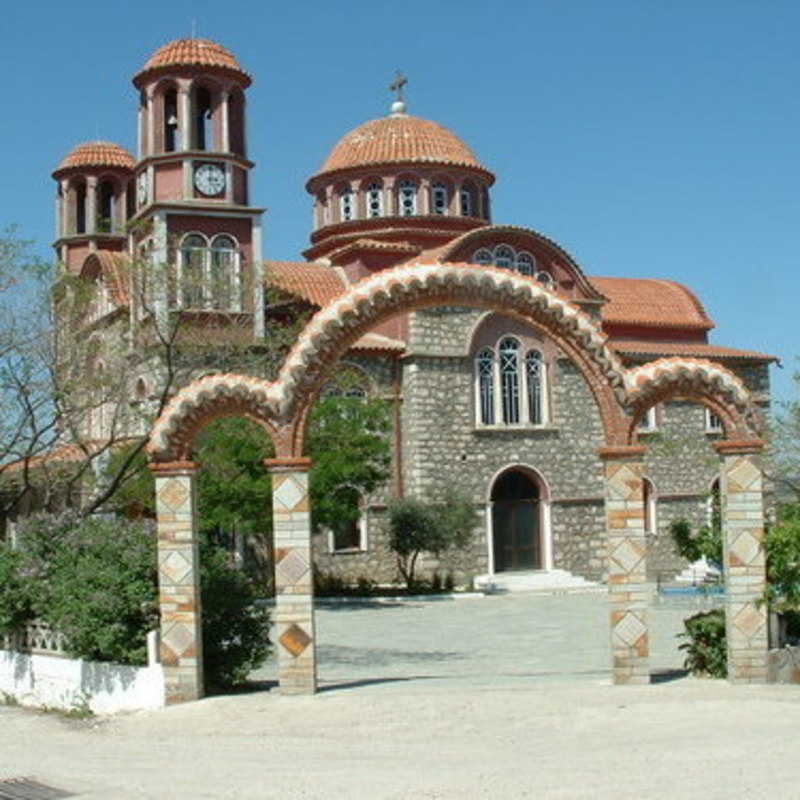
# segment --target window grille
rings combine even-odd
[[[518,356],[519,344],[515,339],[507,338],[500,342],[499,351],[503,420],[505,424],[516,424],[520,422],[519,404],[520,406],[519,387],[520,380],[519,371],[519,360]]]
[[[486,348],[479,353],[477,358],[478,386],[480,406],[480,419],[482,424],[491,425],[495,423],[494,408],[494,352],[490,349]]]

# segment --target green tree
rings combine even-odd
[[[429,503],[413,498],[405,498],[394,501],[389,506],[390,547],[396,556],[398,569],[410,592],[416,583],[415,571],[418,559],[422,552],[429,552],[437,556],[451,548],[463,548],[470,542],[478,519],[474,504],[467,496],[452,488],[448,488],[442,501],[437,503]]]

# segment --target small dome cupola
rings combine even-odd
[[[307,258],[325,256],[332,249],[326,242],[335,243],[336,247],[361,237],[407,242],[422,247],[435,246],[466,231],[486,224],[490,219],[489,187],[494,183],[494,175],[482,166],[470,148],[454,133],[438,123],[409,114],[403,92],[406,81],[400,73],[389,88],[398,93],[387,116],[365,122],[342,137],[332,149],[319,170],[306,184],[314,203],[314,231],[311,236],[312,246],[306,253]]]
[[[172,41],[159,48],[133,78],[133,84],[140,92],[139,133],[139,156],[145,158],[180,151],[201,151],[232,154],[244,159],[246,155],[244,90],[251,85],[252,79],[242,68],[233,54],[221,45],[208,39],[186,38]]]
[[[79,262],[71,257],[73,249],[82,258],[86,253],[86,249],[120,251],[124,246],[126,221],[132,215],[134,158],[127,150],[115,143],[104,141],[90,141],[76,146],[61,162],[52,174],[57,183],[56,206],[56,245],[60,258],[73,270],[80,270]]]

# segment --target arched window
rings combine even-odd
[[[522,343],[514,336],[506,335],[501,338],[496,346],[483,346],[476,354],[474,363],[475,375],[475,413],[477,426],[502,425],[532,427],[545,425],[549,417],[547,402],[547,368],[542,351],[533,347],[524,353]]]
[[[484,266],[490,266],[493,262],[493,258],[492,254],[489,250],[485,249],[480,249],[474,253],[473,258],[473,262]]]
[[[340,221],[349,221],[355,218],[355,210],[354,195],[349,187],[346,187],[339,191],[340,207]]]
[[[527,353],[525,361],[529,423],[536,425],[541,424],[543,420],[543,387],[544,369],[541,352],[537,350],[531,350]]]
[[[369,219],[383,216],[383,193],[381,183],[374,181],[367,186],[366,193],[366,215]]]
[[[536,280],[546,287],[552,289],[554,288],[554,281],[552,276],[549,272],[545,271],[538,271],[536,274]]]
[[[535,274],[535,259],[530,253],[522,252],[516,256],[516,269],[521,275],[532,276]]]
[[[476,361],[480,415],[480,422],[485,425],[491,425],[495,423],[494,404],[494,352],[489,348],[485,348],[478,353]]]
[[[414,216],[417,212],[417,184],[413,181],[407,179],[400,181],[398,191],[398,201],[399,215],[404,216]]]
[[[165,152],[172,152],[178,149],[177,143],[178,135],[178,122],[177,91],[174,89],[169,89],[164,93],[163,100],[163,140]]]
[[[494,262],[496,266],[508,269],[513,269],[515,265],[515,254],[512,248],[506,245],[498,245],[494,251]]]
[[[432,187],[431,192],[431,210],[434,215],[444,215],[447,213],[448,201],[448,191],[446,185],[440,182],[436,182]]]
[[[147,386],[143,378],[139,378],[136,383],[135,388],[135,399],[140,402],[146,400],[147,396]]]
[[[519,387],[520,383],[519,364],[519,341],[510,337],[506,337],[499,343],[499,361],[503,423],[508,424],[517,424],[520,420],[520,396]]]
[[[184,237],[180,250],[179,305],[184,308],[202,308],[204,304],[204,278],[206,258],[208,250],[207,242],[203,236],[195,234]]]
[[[236,244],[232,238],[226,235],[218,235],[213,241],[211,250],[210,293],[212,308],[219,310],[238,310],[240,306],[238,299],[238,267],[237,262],[238,254]]]
[[[199,87],[195,90],[194,98],[195,140],[195,148],[199,150],[209,150],[214,149],[212,119],[212,100],[210,91],[203,87]]]
[[[475,208],[474,190],[470,184],[466,184],[459,190],[459,204],[461,216],[473,216]]]

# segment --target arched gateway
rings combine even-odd
[[[766,675],[766,611],[757,604],[764,578],[761,472],[756,457],[763,445],[756,432],[757,417],[748,393],[737,376],[709,361],[677,358],[661,359],[627,371],[606,345],[603,333],[582,311],[528,277],[493,268],[473,265],[428,263],[388,269],[359,283],[310,320],[273,383],[239,375],[216,375],[197,380],[177,393],[155,424],[148,447],[157,493],[162,651],[169,703],[197,698],[203,690],[193,464],[189,460],[193,436],[202,425],[219,415],[242,414],[262,425],[273,440],[277,457],[268,461],[273,483],[277,647],[281,690],[306,694],[316,689],[312,567],[310,549],[310,512],[307,477],[310,461],[302,455],[306,417],[315,396],[336,360],[358,336],[394,314],[439,305],[456,304],[497,310],[530,323],[553,339],[580,369],[600,410],[606,445],[597,452],[604,463],[607,557],[614,681],[620,683],[649,681],[642,461],[645,448],[637,443],[636,422],[654,402],[677,395],[708,405],[723,422],[726,438],[716,444],[722,459],[730,677],[735,681],[761,681]],[[534,507],[541,496],[529,473],[513,470],[494,484],[493,501],[501,504],[503,514],[522,520],[509,541],[503,538],[498,553],[509,565],[541,561],[542,549],[536,544]],[[531,536],[520,534],[528,520]]]

